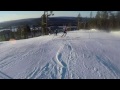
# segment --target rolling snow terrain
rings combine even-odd
[[[41,36],[39,37],[22,40],[12,40],[4,42],[0,42],[0,79],[120,79],[120,36],[113,33],[109,33],[101,31],[93,30],[81,30],[77,31],[69,31],[66,37],[61,37],[63,33],[59,33],[58,36],[51,35],[45,36]]]

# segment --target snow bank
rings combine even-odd
[[[89,29],[92,31],[99,31],[96,29]]]
[[[120,31],[111,31],[110,33],[116,36],[119,36],[120,38]]]

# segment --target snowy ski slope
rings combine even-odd
[[[3,79],[120,79],[120,39],[119,35],[114,34],[101,31],[102,32],[95,30],[80,30],[78,31],[74,31],[68,32],[67,36],[61,38],[62,33],[58,34],[58,36],[51,35],[47,36],[42,36],[34,38],[23,40],[16,40],[18,41],[13,40],[5,42],[0,42],[0,78]]]

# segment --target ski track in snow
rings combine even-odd
[[[57,52],[55,58],[53,58],[53,60],[56,64],[56,67],[55,65],[54,70],[56,70],[58,78],[60,79],[64,79],[67,71],[67,65],[62,58],[62,54],[61,51],[63,50],[64,46],[65,45],[62,45]]]
[[[97,60],[96,58],[97,61],[98,59],[98,62],[102,63],[105,67],[111,71],[116,77],[116,78],[120,78],[119,75],[120,77],[120,71],[117,67],[112,64],[108,58],[105,59],[101,56],[96,55]]]
[[[41,70],[39,76],[36,78],[47,78],[47,77],[55,79],[56,78],[61,79],[65,79],[67,76],[67,74],[69,79],[75,78],[79,78],[75,72],[73,68],[72,70],[73,66],[75,67],[75,63],[76,64],[74,59],[75,57],[75,52],[73,52],[73,49],[69,41],[64,40],[64,44],[61,46],[60,47],[57,52],[55,56],[56,57],[53,57],[51,62],[47,63]],[[66,58],[67,63],[66,61],[65,63],[65,60],[63,58],[64,54],[63,53],[65,48],[67,48],[69,52]],[[38,72],[37,69],[36,72]],[[32,76],[34,76],[33,74]]]
[[[66,68],[66,64],[64,62],[61,58],[61,53],[59,53],[62,49],[64,47],[60,47],[55,57],[56,58],[51,59],[53,60],[51,61],[42,67],[42,69],[41,69],[38,67],[34,68],[34,70],[27,75],[26,78],[30,79],[31,78],[39,78],[43,79],[48,78],[48,79],[53,78],[53,79],[57,78],[61,78],[60,79],[65,77]]]
[[[111,61],[109,57],[105,54],[101,55],[97,54],[99,55],[96,55],[96,58],[98,59],[96,59],[98,62],[102,64],[110,71],[117,77],[115,78],[120,78],[120,71],[117,66],[116,66],[109,61]],[[101,48],[104,46],[100,43],[100,42],[96,40],[97,44],[98,42]],[[105,52],[99,51],[99,53],[103,53]]]
[[[0,79],[12,79],[12,77],[8,76],[8,75],[0,71]]]
[[[77,56],[78,56],[76,52],[75,54],[74,48],[72,46],[71,39],[66,42],[68,43],[67,46],[68,48],[70,53],[69,54],[68,59],[69,71],[68,69],[69,73],[69,78],[72,79],[78,78],[79,80],[80,76],[78,76],[76,72],[74,71],[76,71],[75,68]]]
[[[52,40],[49,40],[39,45],[38,41],[37,44],[37,48],[36,48],[33,46],[31,46],[31,49],[26,47],[24,50],[24,52],[20,51],[18,54],[17,51],[16,51],[12,54],[13,53],[7,53],[7,56],[1,58],[0,61],[0,78],[4,79],[4,78],[8,79],[17,78],[36,79],[68,79],[95,78],[120,78],[120,69],[115,65],[110,61],[112,61],[110,57],[106,54],[104,46],[99,40],[91,37],[94,36],[92,32],[88,31],[89,32],[84,32],[88,35],[90,35],[86,38],[82,38],[82,34],[81,36],[73,37],[67,36],[63,38],[59,37],[53,37]],[[9,70],[9,68],[13,68],[13,65],[19,65],[20,62],[21,64],[29,57],[33,55],[34,55],[33,59],[35,59],[34,61],[32,60],[26,62],[32,66],[26,66],[24,71],[17,73],[16,71],[17,75],[14,77],[8,75],[13,75],[5,72],[7,71],[4,70]],[[15,51],[14,47],[8,47],[9,50],[10,48],[10,52]],[[5,49],[3,53],[1,51],[0,53],[4,55],[7,51],[7,49]],[[93,42],[99,47],[92,47],[93,43],[91,42]],[[54,45],[56,46],[55,48],[56,52],[52,49]],[[80,43],[79,42],[76,46],[76,41],[77,39]],[[36,55],[37,57],[40,53],[40,56],[38,60],[37,59]],[[2,46],[2,43],[0,43],[0,46]],[[15,50],[21,50],[19,48]],[[110,74],[110,76],[108,77],[106,76]],[[107,72],[107,74],[105,73],[104,75],[104,72]],[[79,68],[79,70],[76,69]],[[77,46],[78,48],[75,47]],[[75,43],[74,41],[75,39]],[[13,55],[14,53],[14,57]]]
[[[119,75],[120,77],[120,70],[114,65],[110,62],[110,59],[103,51],[105,50],[102,51],[102,50],[99,49],[99,54],[98,51],[95,55],[95,52],[91,52],[92,56],[93,54],[95,58],[96,56],[96,60],[101,64],[106,67],[109,71],[113,73],[116,78],[120,78]],[[94,41],[99,44],[100,48],[101,48],[104,46],[97,40]],[[101,74],[98,70],[99,77],[101,77]],[[88,51],[89,51],[86,45],[85,46]],[[83,61],[83,63],[85,67],[86,68],[87,68],[84,63]],[[94,71],[96,71],[96,69],[94,66]],[[85,54],[83,54],[83,57],[85,57]],[[105,54],[99,55],[102,53],[103,53]],[[98,53],[98,54],[97,55],[97,53]]]
[[[61,79],[64,79],[65,77],[65,76],[67,69],[67,65],[62,58],[62,53],[58,51],[58,53],[56,55],[57,58],[55,59],[58,61],[58,65],[60,62],[61,69],[60,73],[61,75]],[[61,50],[61,49],[60,48],[60,50]]]
[[[80,51],[84,54],[82,54],[83,60],[84,58],[88,58],[95,57],[98,62],[99,63],[105,66],[109,71],[113,73],[116,78],[120,78],[119,75],[120,77],[120,70],[115,66],[111,63],[109,57],[106,55],[102,54],[102,56],[100,56],[98,55],[105,52],[103,52],[99,49],[98,48],[99,52],[98,53],[92,52],[94,51],[91,52],[88,48],[86,44],[87,43],[84,43],[85,49],[82,45],[82,48],[80,45],[80,47],[82,51]],[[85,68],[90,71],[93,72],[93,71],[97,73],[95,74],[99,74],[97,75],[101,78],[105,78],[103,77],[102,77],[102,73],[97,69],[98,68],[93,66],[93,70],[90,70],[88,66],[84,61],[85,60],[81,61],[83,62],[84,69]],[[102,49],[102,44],[99,43],[99,45]],[[99,42],[95,40],[93,40],[96,42]],[[83,42],[85,41],[83,40],[82,40]],[[91,35],[90,33],[89,35]]]
[[[36,72],[33,73],[36,75],[35,78],[37,79],[38,78],[38,79],[41,78],[41,79],[46,79],[46,78],[49,79],[50,77],[49,76],[51,75],[51,73],[53,71],[52,69],[53,69],[54,66],[52,64],[48,63],[41,70],[38,68],[38,70],[36,70]],[[38,75],[35,74],[38,73]],[[34,78],[34,77],[31,77],[31,78]],[[40,71],[38,72],[38,71]]]

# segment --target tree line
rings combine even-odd
[[[78,16],[78,26],[77,24],[78,28],[78,29],[82,29],[83,28],[87,29],[96,28],[96,29],[108,31],[113,30],[117,30],[118,29],[119,31],[120,27],[120,11],[97,11],[96,15],[94,16],[96,17],[93,17],[93,13],[91,11],[90,16],[90,17],[88,21],[86,23],[85,21],[83,25],[82,22],[83,24],[82,19],[82,18],[80,14]]]
[[[26,39],[38,36],[40,36],[42,32],[41,33],[41,29],[37,26],[33,25],[32,28],[32,30],[29,25],[22,25],[20,26],[19,26],[15,29],[17,30],[15,30],[11,28],[7,30],[4,30],[0,32],[0,41],[9,41],[10,39],[14,39],[18,40],[22,39]]]
[[[120,11],[97,11],[96,15],[94,17],[93,14],[94,13],[90,12],[90,17],[86,20],[88,21],[82,21],[82,17],[81,17],[80,13],[78,14],[77,19],[77,23],[76,23],[78,30],[81,29],[86,29],[86,30],[94,28],[96,29],[103,30],[107,31],[120,29]],[[18,26],[16,31],[4,31],[0,32],[0,41],[6,41],[12,38],[13,39],[19,40],[20,39],[26,39],[30,37],[33,37],[43,35],[48,35],[49,33],[49,31],[47,27],[48,27],[48,20],[49,16],[53,16],[54,15],[52,11],[51,10],[49,14],[48,11],[44,11],[44,13],[41,17],[42,21],[40,22],[38,26],[33,25],[32,27],[32,31],[29,25],[24,25]],[[72,22],[68,23],[69,29],[70,32],[71,30],[71,23]],[[42,28],[40,29],[41,28],[37,29],[35,28],[40,27]]]

